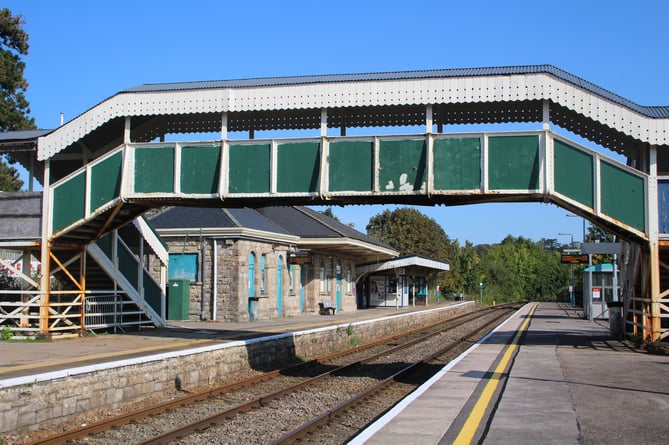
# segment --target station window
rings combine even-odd
[[[290,296],[295,294],[294,285],[295,280],[294,279],[294,274],[295,270],[293,264],[289,264],[289,292]]]
[[[323,263],[322,260],[320,264],[319,277],[319,292],[321,293],[325,293],[326,289],[325,272],[325,268]]]
[[[260,260],[260,283],[261,287],[260,290],[261,295],[264,295],[266,291],[266,255],[262,253]]]

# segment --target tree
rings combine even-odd
[[[457,260],[456,265],[458,273],[459,282],[457,283],[460,291],[466,294],[471,295],[477,293],[482,273],[481,268],[481,259],[474,245],[470,242],[466,241],[465,246],[459,249],[457,256]]]
[[[28,55],[28,34],[21,27],[25,23],[20,15],[12,16],[11,11],[5,8],[0,11],[0,131],[35,129],[34,119],[27,117],[30,112],[29,104],[24,94],[28,84],[23,75],[26,64],[21,60],[21,56]]]
[[[400,208],[393,211],[385,210],[380,214],[373,216],[366,227],[367,234],[390,245],[402,255],[416,254],[448,263],[452,266],[457,256],[457,246],[452,243],[439,224],[433,219],[426,216],[412,208]],[[453,266],[448,274],[442,273],[428,277],[447,292],[459,292],[457,272]]]
[[[326,209],[321,212],[323,214],[337,221],[340,221],[338,217],[334,214],[331,207],[327,207]]]
[[[587,232],[586,239],[589,242],[614,242],[614,236],[610,233],[599,227],[594,225],[590,225]]]
[[[23,181],[19,179],[19,173],[15,168],[8,165],[0,161],[0,191],[6,191],[10,192],[19,191],[23,185]]]
[[[568,278],[568,271],[560,265],[560,252],[545,249],[542,244],[520,237],[507,236],[501,243],[492,247],[482,259],[482,278],[485,288],[484,292],[490,299],[494,299],[498,302],[530,300],[554,300],[565,286]]]
[[[367,234],[389,244],[403,255],[417,254],[439,260],[453,260],[455,251],[447,235],[435,220],[426,216],[412,208],[400,208],[393,211],[386,210],[382,213],[372,217],[366,227]]]
[[[615,240],[614,235],[599,227],[594,225],[589,225],[586,237],[587,242],[614,242]],[[591,259],[593,265],[612,263],[613,259],[611,255],[603,254],[593,254]]]
[[[551,238],[542,238],[539,240],[539,244],[543,246],[544,249],[555,251],[559,251],[561,248],[561,246],[557,239]]]
[[[8,8],[0,9],[0,132],[35,129],[34,119],[28,117],[30,111],[29,104],[24,94],[28,86],[24,76],[25,63],[20,58],[28,54],[28,34],[21,28],[24,23],[20,15],[14,16]],[[0,190],[9,191],[15,191],[20,189],[23,183],[17,179],[16,169],[7,165],[5,161],[5,156],[0,156]],[[10,154],[7,158],[10,164],[14,162]]]

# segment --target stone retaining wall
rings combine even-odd
[[[298,358],[305,360],[324,354],[380,338],[402,330],[419,326],[474,310],[474,302],[442,307],[433,309],[390,316],[380,319],[315,329],[294,334],[281,334],[265,338],[219,344],[191,350],[146,356],[141,358],[32,376],[10,386],[0,380],[0,434],[33,430],[49,422],[61,421],[87,411],[114,408],[127,403],[174,389],[178,381],[182,389],[199,388],[216,385],[226,378],[249,368],[264,370]]]

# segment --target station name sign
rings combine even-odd
[[[566,264],[584,264],[588,263],[588,255],[586,254],[561,254],[561,263]]]
[[[312,265],[312,257],[309,251],[297,251],[295,252],[290,252],[288,259],[289,264],[298,265]]]

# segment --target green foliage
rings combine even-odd
[[[398,208],[393,211],[387,210],[371,218],[366,228],[368,234],[390,245],[402,255],[415,254],[451,264],[457,260],[458,245],[452,243],[440,225],[433,219],[412,208]],[[451,266],[451,272],[435,274],[428,277],[433,285],[438,285],[448,293],[456,290],[458,281],[457,272]]]
[[[482,259],[481,272],[481,279],[484,283],[484,292],[490,300],[494,299],[498,302],[533,300],[556,300],[560,291],[568,284],[568,269],[560,264],[560,256],[557,251],[544,249],[542,244],[521,237],[517,238],[509,236],[499,244],[492,247]]]
[[[432,286],[440,285],[443,295],[464,294],[478,299],[481,290],[479,283],[483,283],[483,303],[535,300],[555,300],[569,286],[569,268],[560,263],[559,245],[555,239],[543,239],[537,242],[521,237],[508,236],[498,245],[474,245],[468,240],[462,248],[457,241],[451,242],[446,234],[436,221],[411,208],[401,208],[391,212],[387,210],[371,218],[367,227],[368,234],[390,245],[403,255],[416,254],[450,263],[450,272],[428,277]]]
[[[13,332],[11,328],[7,326],[4,326],[0,331],[0,339],[5,341],[11,339],[13,336]]]
[[[19,179],[19,172],[13,167],[9,165],[4,162],[3,157],[0,157],[0,191],[13,192],[20,191],[23,185],[23,181]]]
[[[591,224],[588,228],[588,232],[585,239],[589,242],[614,242],[614,236],[610,233],[599,227]]]
[[[424,215],[414,208],[400,208],[393,211],[386,210],[382,213],[371,218],[366,228],[368,234],[382,241],[387,243],[400,252],[400,256],[414,253],[438,260],[448,261],[454,258],[455,250],[450,240],[439,224],[435,220]]]
[[[614,242],[615,240],[614,235],[597,226],[590,225],[587,232],[586,239],[587,242]],[[601,264],[612,263],[613,259],[611,255],[593,254],[592,257],[592,264],[595,265]]]
[[[28,102],[24,93],[28,86],[24,76],[25,63],[20,58],[28,54],[28,34],[21,28],[24,23],[20,15],[14,16],[8,8],[0,9],[0,131],[19,130],[31,129],[35,128],[34,119],[26,117],[30,111]]]
[[[30,110],[25,94],[28,84],[24,77],[25,63],[20,59],[28,53],[28,34],[21,28],[24,23],[20,15],[13,16],[9,9],[4,8],[0,10],[0,131],[4,132],[9,131],[35,129],[34,119],[28,117]],[[7,159],[12,164],[14,160],[10,157],[0,156],[0,191],[19,191],[24,183],[19,180],[17,171],[6,163]]]
[[[338,217],[334,214],[331,207],[327,207],[326,209],[321,212],[323,214],[327,216],[336,220],[336,221],[340,221]]]
[[[478,284],[482,275],[481,266],[481,259],[474,245],[470,242],[466,241],[465,246],[459,249],[457,257],[457,261],[454,265],[457,269],[459,281],[454,292],[460,290],[466,294],[473,294],[478,292]]]

